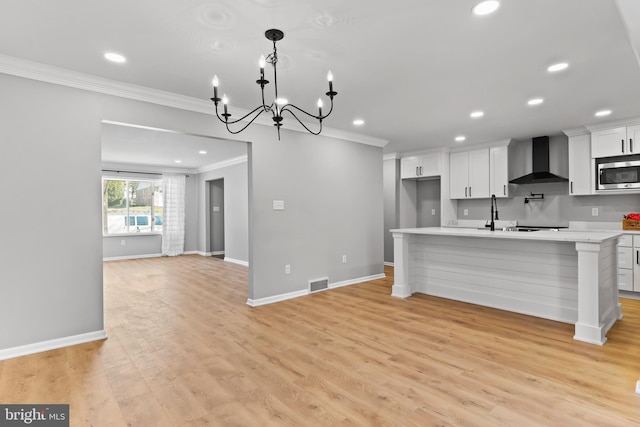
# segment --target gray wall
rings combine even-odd
[[[640,194],[620,195],[568,196],[568,183],[549,183],[547,184],[538,184],[514,186],[514,197],[510,199],[497,199],[500,220],[518,220],[519,224],[532,225],[568,225],[569,221],[621,222],[623,215],[627,213],[640,211]],[[458,204],[458,219],[490,219],[490,208],[489,199],[481,200],[460,200]],[[544,200],[535,200],[525,204],[523,199],[531,193],[544,193]],[[599,216],[592,216],[592,208],[598,208]],[[464,209],[468,209],[468,216],[464,216]]]
[[[400,159],[387,159],[383,161],[383,182],[384,204],[384,227],[383,231],[384,237],[384,261],[387,263],[394,263],[394,245],[393,238],[389,230],[399,228],[397,213],[399,210],[399,195],[400,173]]]
[[[0,302],[0,324],[4,325],[0,339],[0,350],[104,329],[103,320],[101,205],[101,119],[228,139],[229,135],[211,115],[203,114],[0,74],[0,112],[3,123],[0,127],[3,207],[0,211],[0,223],[5,225],[0,263],[0,283],[4,292]],[[306,289],[308,279],[328,275],[333,283],[383,273],[383,242],[382,149],[325,137],[285,131],[280,142],[272,126],[254,125],[240,136],[249,142],[248,186],[251,240],[248,248],[250,266],[249,297],[255,299]],[[286,211],[272,211],[273,199],[285,200]],[[292,274],[284,276],[284,264],[292,264]],[[56,192],[47,183],[59,183],[64,190]],[[341,264],[342,254],[348,255],[348,264]],[[203,234],[198,226],[198,245]]]
[[[208,210],[210,217],[210,229],[209,233],[210,237],[210,250],[217,253],[225,251],[225,237],[224,226],[225,218],[224,187],[224,179],[218,179],[209,182],[210,190],[210,194],[208,206]]]
[[[0,329],[0,350],[56,339],[103,330],[101,199],[100,132],[101,106],[95,95],[87,92],[28,80],[0,74],[0,115],[2,123],[0,127],[0,191],[2,198],[0,209],[0,222],[3,226],[0,251]]]
[[[107,236],[103,237],[103,258],[135,257],[139,256],[156,255],[160,255],[162,251],[162,239],[160,235],[127,235],[125,236]],[[185,201],[185,252],[192,252],[197,250],[198,230],[198,180],[196,174],[191,174],[186,178]],[[122,170],[132,171],[136,170],[136,165],[120,165]],[[146,167],[144,171],[148,172],[150,168]],[[125,240],[125,245],[121,245],[122,240]]]
[[[224,192],[226,213],[225,218],[224,249],[226,258],[245,262],[249,262],[249,198],[248,163],[245,162],[198,174],[198,201],[199,205],[197,222],[199,233],[197,237],[198,245],[198,251],[208,253],[213,251],[210,240],[210,213],[208,208],[210,195],[207,191],[207,181],[224,179],[225,190]]]
[[[433,179],[429,180],[418,181],[416,186],[417,198],[417,227],[439,227],[441,224],[441,183],[440,179]],[[431,213],[435,210],[435,214]]]
[[[285,131],[280,142],[273,136],[253,143],[251,160],[252,216],[250,220],[253,242],[250,264],[253,268],[253,285],[250,289],[250,298],[256,299],[308,289],[308,280],[328,276],[330,284],[383,273],[383,204],[382,149],[325,137]],[[285,210],[276,212],[272,208],[273,200],[284,200]],[[291,274],[284,274],[286,264],[291,265]],[[342,264],[342,255],[347,255],[348,263]]]

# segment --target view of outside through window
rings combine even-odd
[[[162,187],[160,181],[145,181],[109,179],[104,178],[103,183],[103,235],[115,234],[153,232],[162,232],[163,222]]]

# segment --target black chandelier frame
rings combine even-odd
[[[213,82],[214,90],[214,97],[210,99],[215,103],[216,115],[230,133],[237,134],[243,131],[249,126],[263,113],[272,113],[273,126],[277,128],[278,138],[280,141],[280,128],[283,124],[283,113],[288,112],[305,129],[310,133],[314,135],[319,135],[322,130],[322,121],[332,113],[334,105],[333,98],[338,94],[333,89],[333,77],[330,70],[327,77],[329,84],[329,91],[324,94],[330,99],[330,108],[328,113],[322,115],[322,101],[318,98],[318,115],[312,114],[300,108],[293,104],[286,102],[282,105],[278,105],[278,95],[277,64],[278,60],[276,42],[284,38],[284,34],[281,30],[275,29],[270,29],[265,32],[265,37],[269,40],[273,42],[273,52],[269,54],[266,58],[261,57],[260,62],[260,78],[255,82],[261,87],[261,92],[262,104],[243,116],[237,119],[230,119],[231,115],[228,111],[227,105],[228,101],[225,94],[222,99],[218,97],[218,80],[216,75]],[[270,83],[265,77],[264,70],[266,63],[271,64],[273,68],[275,97],[273,102],[269,106],[265,102],[265,86]],[[319,125],[318,131],[313,131],[295,115],[294,110],[318,121]],[[237,130],[230,129],[230,126],[245,120],[252,116],[249,121],[244,126]],[[223,112],[219,114],[218,107],[221,102],[223,105]]]

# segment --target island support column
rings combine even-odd
[[[409,234],[401,233],[393,233],[394,243],[394,284],[392,287],[392,296],[400,298],[406,298],[412,295],[412,290],[409,281],[409,240],[411,236]]]
[[[621,306],[618,297],[617,271],[607,266],[617,266],[617,238],[604,243],[590,243],[576,242],[576,248],[578,255],[578,319],[575,325],[575,332],[574,339],[595,344],[602,345],[607,341],[606,334],[616,320],[622,318]],[[606,263],[600,261],[608,257],[614,257],[614,261]]]

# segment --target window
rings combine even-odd
[[[155,233],[162,232],[163,222],[162,187],[160,180],[136,180],[103,178],[103,235],[110,235],[137,233]]]

